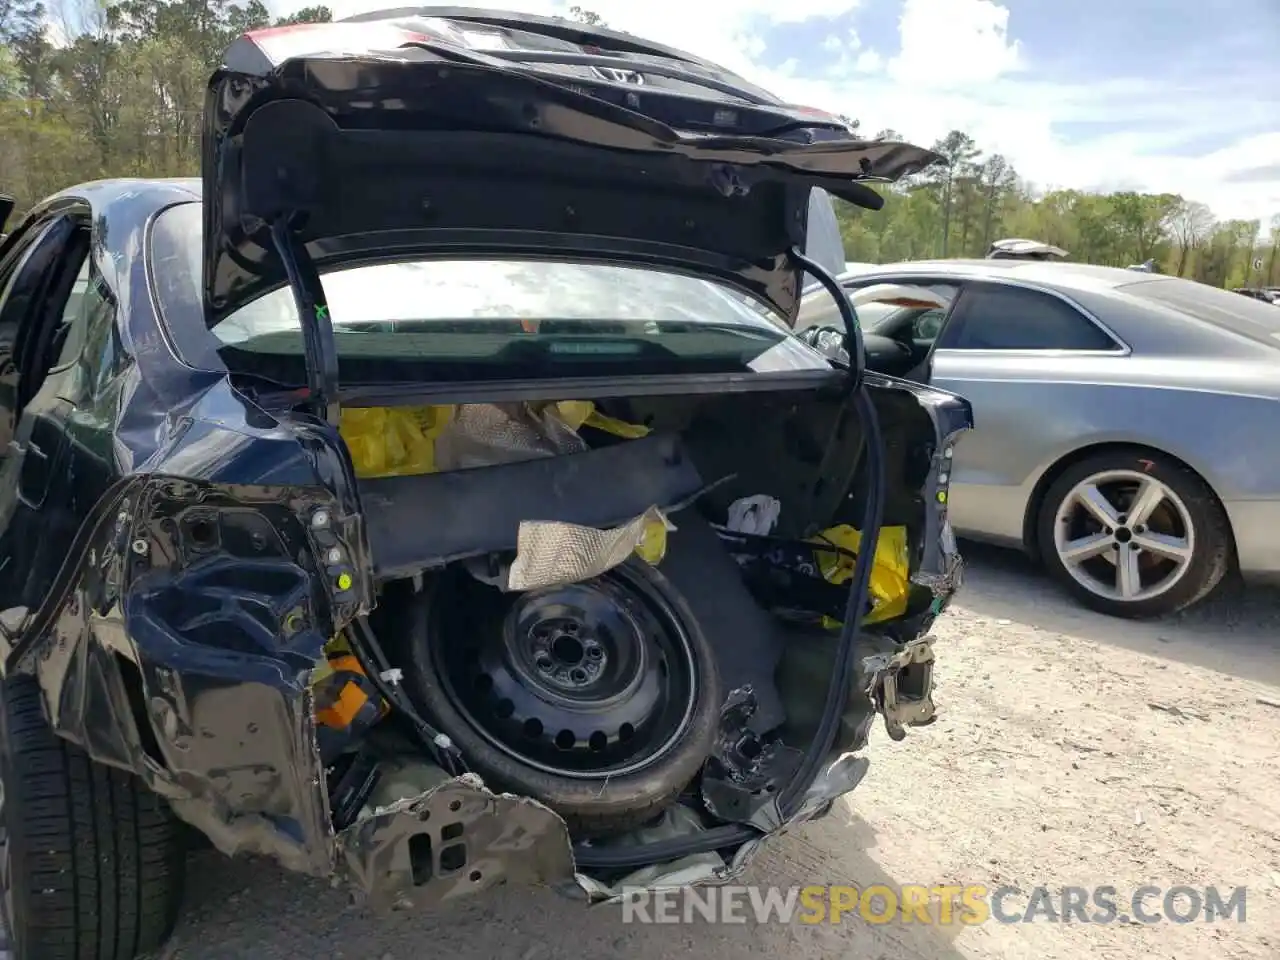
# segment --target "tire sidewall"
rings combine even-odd
[[[1037,518],[1037,538],[1042,559],[1049,573],[1085,606],[1109,615],[1138,619],[1169,615],[1205,597],[1221,580],[1229,563],[1231,539],[1227,518],[1211,489],[1192,469],[1166,456],[1149,451],[1133,451],[1096,454],[1068,467],[1047,490]],[[1137,602],[1118,601],[1099,596],[1075,581],[1059,556],[1055,544],[1056,517],[1063,500],[1076,485],[1089,477],[1109,470],[1128,470],[1149,476],[1169,487],[1183,502],[1194,529],[1195,548],[1190,565],[1175,585],[1160,596]]]
[[[23,919],[30,916],[29,891],[30,885],[26,867],[29,857],[24,826],[26,818],[25,780],[17,774],[14,756],[22,744],[15,736],[15,718],[12,714],[17,684],[26,682],[25,678],[18,676],[8,676],[0,684],[0,776],[3,780],[4,792],[3,822],[6,831],[10,889],[9,898],[12,908],[12,917],[7,906],[1,911],[10,943],[10,954],[15,957],[22,957]]]
[[[697,774],[714,745],[723,693],[713,651],[689,608],[661,573],[639,560],[627,560],[672,610],[687,634],[697,673],[695,707],[683,733],[659,760],[634,773],[600,780],[577,780],[548,773],[523,764],[492,746],[453,705],[429,654],[432,595],[415,599],[410,636],[412,669],[405,669],[405,682],[412,699],[427,712],[454,741],[472,769],[494,785],[538,799],[570,819],[590,820],[606,831],[610,818],[627,818],[630,813],[646,811],[679,793]]]

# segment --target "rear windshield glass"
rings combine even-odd
[[[1191,281],[1174,278],[1159,278],[1122,285],[1119,289],[1132,295],[1167,305],[1195,318],[1274,347],[1280,347],[1280,306],[1264,302],[1233,292]]]
[[[344,382],[384,382],[418,378],[473,379],[624,373],[755,372],[827,367],[825,361],[791,336],[782,322],[751,306],[734,289],[692,276],[627,266],[546,261],[493,259],[379,263],[335,270],[322,276]],[[304,348],[301,327],[291,290],[283,287],[249,303],[214,326],[210,332],[228,368],[301,383]],[[200,300],[200,207],[191,204],[169,209],[157,218],[151,249],[161,307],[171,327]]]

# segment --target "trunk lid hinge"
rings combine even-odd
[[[305,247],[290,225],[290,215],[284,215],[271,222],[271,234],[274,247],[285,269],[299,314],[305,353],[309,407],[316,416],[336,427],[340,418],[338,357],[333,327],[323,288],[315,265]]]

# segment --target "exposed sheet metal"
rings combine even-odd
[[[415,906],[433,906],[507,882],[542,885],[565,890],[574,884],[573,859],[566,824],[549,808],[531,799],[492,793],[470,774],[377,810],[336,836],[341,855],[339,872],[357,889],[369,892],[373,907],[384,910],[405,901]]]

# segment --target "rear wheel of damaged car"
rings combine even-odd
[[[184,865],[181,827],[167,804],[131,773],[93,762],[79,747],[56,736],[45,721],[38,684],[29,676],[12,675],[3,680],[0,726],[0,876],[4,888],[3,909],[10,957],[21,960],[127,960],[154,951],[169,938],[180,906]]]
[[[1165,455],[1137,448],[1096,454],[1069,466],[1050,486],[1041,504],[1038,520],[1038,546],[1050,573],[1086,606],[1117,617],[1144,618],[1171,614],[1204,598],[1217,586],[1231,565],[1232,539],[1227,516],[1210,487],[1190,467]]]
[[[544,802],[566,820],[574,836],[589,837],[623,832],[653,819],[693,781],[713,747],[722,692],[713,651],[684,600],[657,569],[635,558],[592,580],[506,595],[460,571],[442,574],[410,600],[406,680],[411,697],[453,738],[470,766],[493,788],[512,791]],[[383,608],[402,612],[402,602]]]

